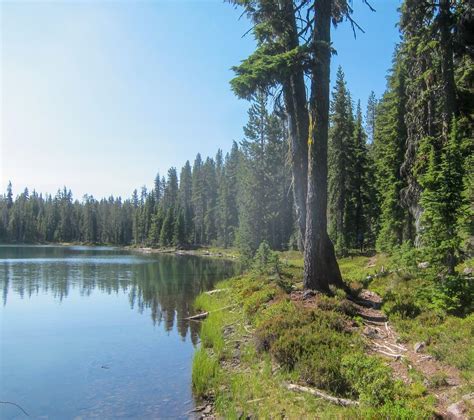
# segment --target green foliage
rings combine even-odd
[[[436,270],[443,270],[452,275],[459,258],[461,239],[459,232],[459,221],[461,213],[465,210],[465,199],[463,195],[463,160],[460,147],[460,139],[455,118],[452,123],[451,133],[447,141],[438,152],[432,143],[430,148],[427,169],[420,179],[423,190],[421,201],[423,208],[421,238],[425,256]]]
[[[222,318],[223,314],[219,311],[211,313],[205,323],[203,323],[201,330],[201,340],[203,348],[212,348],[214,351],[218,359],[223,357],[224,345],[224,338],[222,332],[222,327],[223,323]]]
[[[414,240],[411,236],[411,224],[407,212],[401,201],[401,193],[406,187],[406,181],[402,176],[400,170],[405,158],[405,153],[407,130],[405,121],[406,105],[407,100],[405,91],[406,79],[406,69],[400,51],[395,51],[393,63],[388,79],[388,87],[377,107],[374,133],[373,154],[378,201],[380,211],[378,232],[376,242],[377,251],[390,252],[397,246],[408,240]]]
[[[400,245],[394,247],[392,252],[391,261],[395,267],[399,268],[405,272],[410,272],[412,273],[417,271],[417,264],[421,257],[420,252],[410,241],[405,241]]]
[[[342,358],[342,362],[343,374],[358,395],[359,401],[363,404],[374,406],[379,406],[395,400],[397,391],[395,382],[392,378],[391,369],[380,360],[374,357],[370,357],[361,353],[357,353],[352,355],[347,355]]]
[[[272,251],[270,247],[266,241],[263,241],[260,245],[255,254],[253,260],[252,269],[261,274],[279,274],[281,270],[281,265],[279,259],[278,254]]]
[[[270,285],[266,285],[261,289],[253,293],[245,300],[244,305],[244,312],[249,316],[253,316],[261,307],[263,305],[270,301],[274,298],[277,293],[276,286]]]
[[[349,229],[349,220],[353,214],[353,204],[350,198],[350,181],[353,175],[353,164],[355,160],[353,139],[354,127],[353,105],[344,78],[344,74],[341,67],[339,67],[331,105],[331,122],[328,155],[328,198],[329,232],[337,253],[341,255],[346,255],[351,244]]]
[[[205,348],[201,348],[195,353],[192,368],[192,381],[193,389],[196,395],[202,397],[206,396],[213,387],[219,373],[219,365],[218,360],[207,352]]]
[[[160,245],[164,247],[171,246],[173,242],[174,222],[173,209],[169,208],[163,223],[160,235]]]
[[[256,96],[248,112],[249,118],[248,122],[244,129],[245,139],[241,143],[241,153],[238,180],[240,187],[238,191],[239,226],[237,232],[237,244],[244,259],[248,261],[252,258],[261,242],[265,240],[274,249],[282,249],[286,247],[292,232],[293,223],[291,202],[286,195],[290,187],[289,169],[285,164],[287,149],[283,122],[276,114],[267,111],[267,97],[260,91]]]

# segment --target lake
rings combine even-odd
[[[192,312],[193,299],[201,292],[212,288],[215,282],[236,273],[237,266],[229,261],[200,257],[157,254],[144,255],[118,248],[73,246],[0,246],[0,285],[3,291],[0,313],[0,400],[17,403],[33,418],[63,419],[76,418],[185,418],[194,405],[191,387],[191,370],[193,354],[199,342],[199,322],[185,320]],[[9,404],[0,404],[0,419],[26,418],[19,408]]]

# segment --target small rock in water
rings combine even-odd
[[[417,353],[419,353],[423,351],[426,346],[426,343],[424,342],[416,342],[414,346],[414,351]]]

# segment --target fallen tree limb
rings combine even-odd
[[[360,405],[358,401],[335,397],[328,394],[320,390],[294,384],[285,384],[285,387],[289,390],[297,392],[304,392],[323,399],[338,405],[343,406],[355,406]]]
[[[389,347],[393,345],[389,343],[386,344],[388,345],[383,344],[379,344],[375,342],[373,344],[379,348],[384,348],[390,352],[396,354],[397,351],[400,350],[405,351],[402,349],[395,349],[391,347]]]
[[[389,353],[379,349],[373,349],[377,352],[383,354],[387,356],[392,357],[396,360],[398,360],[402,358],[403,356],[400,354],[395,354]]]
[[[209,314],[209,312],[203,312],[186,318],[188,320],[198,320],[205,319]]]
[[[0,401],[0,404],[7,404],[15,406],[21,410],[25,415],[29,417],[29,414],[18,404],[13,402],[5,401]]]
[[[406,352],[407,350],[408,349],[404,347],[396,344],[394,343],[390,343],[384,342],[390,346],[394,347],[402,351]]]
[[[210,291],[205,292],[205,294],[210,295],[228,290],[228,288],[223,288],[219,289],[215,289]]]
[[[198,320],[205,319],[209,314],[223,310],[237,306],[235,304],[233,305],[229,305],[212,311],[204,312],[185,318],[187,320]]]

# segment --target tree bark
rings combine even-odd
[[[329,111],[330,45],[331,0],[315,0],[314,4],[315,12],[315,22],[312,42],[313,54],[311,92],[309,105],[308,166],[308,178],[306,210],[306,228],[304,258],[304,287],[328,293],[330,283],[338,287],[344,287],[335,254],[333,245],[329,238],[327,231],[327,179],[328,173],[327,162]]]
[[[298,239],[298,247],[301,252],[304,248],[304,244],[306,225],[306,209],[308,152],[307,145],[309,123],[309,119],[307,105],[306,90],[304,80],[304,73],[302,68],[295,68],[290,76],[283,83],[283,93],[288,122],[289,145],[290,153],[292,176],[293,191],[299,234]],[[287,33],[287,49],[290,51],[299,46],[298,32],[295,17],[294,5],[292,0],[282,0],[282,6],[286,23]]]
[[[450,8],[450,0],[439,0],[438,24],[440,33],[441,71],[443,99],[442,122],[442,132],[445,142],[448,139],[450,130],[451,120],[456,110],[456,91],[454,77],[453,48],[453,43],[451,30],[452,20],[452,14]]]

